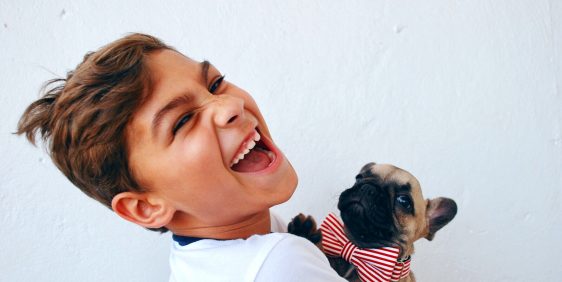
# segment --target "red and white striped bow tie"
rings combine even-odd
[[[402,261],[397,261],[400,249],[391,247],[385,247],[377,249],[362,249],[357,247],[348,239],[343,230],[343,223],[333,214],[329,214],[320,227],[322,234],[322,245],[326,254],[330,256],[342,257],[347,261],[355,266],[361,280],[367,282],[375,281],[379,282],[396,281],[408,275],[410,271],[410,259]]]

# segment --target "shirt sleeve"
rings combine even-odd
[[[263,263],[256,277],[256,281],[286,282],[307,281],[346,281],[335,272],[331,267],[326,257],[317,247],[307,240],[298,236],[290,235],[278,243],[271,251]]]

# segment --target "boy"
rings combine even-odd
[[[141,34],[131,34],[85,56],[84,61],[64,79],[50,81],[51,85],[60,83],[46,92],[45,96],[30,105],[20,120],[17,133],[24,134],[34,144],[37,131],[47,143],[52,160],[69,180],[85,193],[110,208],[122,218],[152,230],[173,232],[174,241],[170,257],[171,271],[170,281],[341,281],[322,253],[306,240],[288,234],[272,233],[269,208],[288,200],[296,188],[297,176],[289,162],[273,142],[261,113],[249,94],[225,80],[218,70],[208,62],[199,63],[182,55],[156,38]]]

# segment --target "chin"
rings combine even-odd
[[[287,166],[286,171],[282,177],[282,181],[279,181],[272,192],[276,195],[273,198],[274,202],[272,202],[272,206],[281,204],[287,202],[292,196],[296,190],[298,182],[298,177],[294,169],[291,164],[287,161],[285,165]]]

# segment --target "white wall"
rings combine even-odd
[[[210,59],[232,81],[254,94],[276,139],[299,173],[300,185],[291,201],[275,209],[286,219],[302,211],[321,218],[335,209],[338,193],[353,184],[354,174],[368,161],[391,163],[409,170],[420,179],[426,197],[447,196],[456,199],[460,209],[457,218],[436,236],[434,242],[419,241],[413,267],[419,281],[560,281],[561,267],[562,107],[562,1],[532,0],[324,1],[160,1],[145,1],[30,1],[0,0],[0,114],[0,135],[0,281],[167,281],[169,235],[158,235],[129,224],[80,193],[55,168],[43,150],[29,145],[24,138],[12,135],[22,110],[36,98],[42,83],[73,68],[87,52],[132,31],[154,34],[195,59]]]

